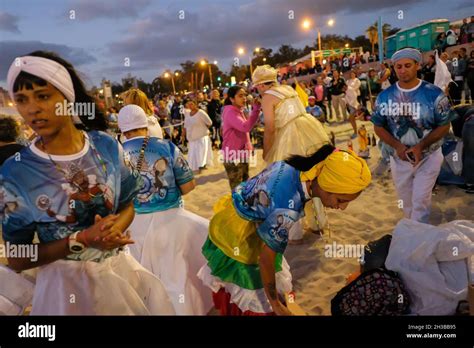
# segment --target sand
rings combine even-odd
[[[305,244],[288,246],[285,255],[291,267],[296,302],[306,312],[311,315],[330,315],[330,301],[346,283],[346,277],[358,269],[358,257],[346,258],[325,257],[325,245],[335,243],[364,245],[387,234],[391,234],[398,221],[404,216],[398,205],[398,200],[390,173],[386,173],[380,176],[373,176],[373,182],[356,201],[352,202],[345,211],[328,210],[332,239],[326,240],[310,233],[305,234]],[[212,207],[219,197],[230,192],[227,178],[223,165],[217,162],[217,154],[215,153],[214,167],[208,169],[196,176],[197,188],[184,197],[185,206],[188,210],[207,218],[212,218]],[[454,186],[438,186],[435,192],[430,223],[438,224],[457,219],[473,219],[474,195],[468,195],[461,189]],[[352,131],[350,124],[333,124],[327,129],[336,132],[336,145],[343,149],[347,148],[347,141]],[[380,155],[378,147],[371,147],[371,158],[367,160],[372,172],[377,165]],[[261,150],[257,150],[258,159],[256,167],[250,169],[250,176],[255,175],[265,167]],[[373,128],[370,122],[358,122],[365,125],[369,133],[373,135]],[[356,152],[359,146],[356,138],[352,142]]]

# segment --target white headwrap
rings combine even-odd
[[[75,101],[75,94],[72,80],[69,73],[65,67],[53,60],[41,57],[31,56],[23,56],[21,57],[17,57],[11,65],[7,75],[7,85],[10,97],[13,101],[13,86],[19,74],[23,71],[43,79],[50,83],[63,93],[67,100],[73,104]],[[80,119],[77,115],[73,115],[73,120],[75,124],[81,123]]]

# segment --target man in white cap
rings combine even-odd
[[[405,217],[422,222],[428,222],[430,211],[432,190],[438,177],[443,159],[441,148],[443,138],[449,130],[451,121],[456,117],[444,92],[439,88],[432,84],[417,78],[417,71],[423,58],[418,50],[411,48],[404,48],[394,53],[392,60],[399,81],[380,93],[376,100],[374,112],[371,118],[375,132],[385,144],[389,145],[393,149],[390,160],[392,174],[399,199],[398,206],[404,210]]]

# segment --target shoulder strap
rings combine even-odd
[[[283,94],[279,92],[274,89],[270,89],[266,91],[265,94],[269,94],[275,96],[280,99],[284,99],[286,97]]]

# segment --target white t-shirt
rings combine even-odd
[[[155,116],[147,116],[148,122],[148,135],[152,137],[156,137],[162,139],[163,139],[163,134],[162,129],[158,121]]]
[[[195,114],[191,116],[190,111],[186,109],[184,112],[185,116],[184,122],[184,126],[186,130],[186,137],[188,141],[194,141],[207,136],[209,132],[208,128],[212,125],[212,121],[206,112],[202,110],[198,110]]]

